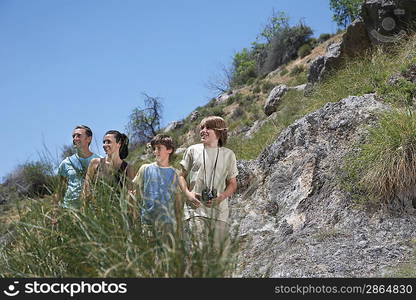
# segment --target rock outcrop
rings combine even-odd
[[[328,45],[327,50],[325,54],[317,57],[311,62],[307,78],[308,82],[312,84],[319,82],[327,71],[336,66],[339,61],[341,54],[341,43],[335,43]]]
[[[175,130],[183,127],[184,126],[184,122],[182,121],[175,121],[171,122],[164,130],[164,133],[167,133],[173,130]]]
[[[282,84],[277,86],[270,92],[270,93],[265,103],[264,107],[264,111],[267,116],[269,116],[277,110],[277,107],[283,95],[287,92],[288,88],[286,85]]]
[[[414,215],[404,215],[399,218],[377,211],[369,212],[362,208],[357,208],[348,193],[342,190],[337,174],[345,156],[358,141],[362,141],[367,132],[366,126],[376,122],[376,112],[390,108],[375,100],[374,95],[365,95],[361,97],[349,97],[335,103],[328,103],[322,108],[298,120],[281,133],[275,142],[266,148],[255,161],[238,161],[239,174],[238,179],[239,187],[237,193],[230,201],[232,214],[233,226],[241,241],[237,270],[234,276],[241,277],[375,277],[387,275],[391,268],[406,260],[413,252],[412,241],[416,236],[416,219]]]

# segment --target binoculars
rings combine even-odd
[[[201,196],[201,200],[204,202],[208,202],[208,201],[213,199],[217,197],[217,190],[215,188],[211,190],[207,189],[209,188],[204,188],[202,191]]]

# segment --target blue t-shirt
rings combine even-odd
[[[162,224],[173,224],[175,221],[175,213],[174,211],[175,195],[179,190],[179,182],[177,173],[175,169],[171,167],[160,167],[155,163],[142,165],[136,177],[133,181],[139,185],[139,189],[142,202],[141,219],[142,223],[151,225],[159,223]]]
[[[66,158],[61,162],[58,168],[58,175],[65,177],[67,180],[67,187],[65,195],[63,200],[61,206],[65,208],[80,208],[80,202],[79,200],[83,185],[86,172],[88,168],[90,161],[94,158],[100,158],[100,156],[93,154],[87,158],[82,158],[77,155],[79,154],[75,154]]]

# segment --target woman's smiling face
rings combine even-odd
[[[108,134],[104,136],[103,141],[103,146],[104,152],[108,155],[110,155],[114,153],[119,151],[121,144],[116,142],[116,139],[114,135],[112,134]]]

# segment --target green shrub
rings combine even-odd
[[[251,52],[246,47],[242,51],[235,54],[233,60],[233,69],[231,77],[231,87],[237,87],[241,86],[245,84],[250,80],[254,80],[256,77],[256,64],[253,57]]]
[[[235,101],[235,97],[231,96],[228,98],[227,97],[226,104],[228,106],[234,103]]]
[[[285,66],[280,72],[280,76],[283,76],[287,74],[288,73],[290,72],[288,70]]]
[[[254,84],[255,80],[255,78],[252,77],[248,78],[248,80],[246,82],[247,85],[251,85]]]
[[[291,70],[289,75],[291,76],[295,76],[305,71],[305,67],[302,65],[297,65]]]
[[[266,94],[267,94],[275,87],[275,83],[274,85],[273,83],[269,81],[265,81],[265,83],[264,81],[261,87],[262,92]]]
[[[7,175],[3,184],[3,187],[11,191],[16,191],[20,196],[36,197],[50,194],[56,183],[56,178],[54,175],[53,166],[49,163],[38,161],[34,162],[28,162],[18,166],[13,172]]]
[[[208,102],[207,106],[211,108],[217,105],[217,98],[213,97],[215,98],[213,98]]]
[[[286,28],[280,31],[279,34],[275,35],[268,48],[267,49],[267,55],[263,65],[260,68],[260,74],[266,74],[272,71],[277,69],[279,66],[283,65],[293,59],[296,58],[298,50],[308,40],[312,33],[311,28],[302,24],[292,27]]]
[[[321,43],[326,41],[332,37],[332,35],[328,33],[324,33],[320,34],[320,35],[318,39],[318,42]]]
[[[261,89],[259,84],[255,86],[253,90],[253,93],[258,94],[261,92]]]
[[[305,44],[301,46],[298,50],[298,56],[301,58],[303,58],[311,53],[312,49],[311,45],[309,44]]]

